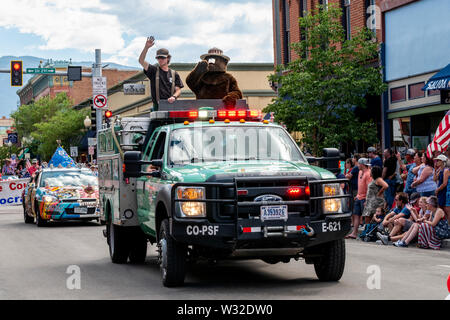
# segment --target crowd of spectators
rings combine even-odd
[[[374,147],[369,147],[366,155],[356,155],[346,160],[345,165],[344,176],[349,180],[354,199],[351,231],[345,238],[350,239],[361,239],[365,241],[376,241],[381,244],[386,245],[390,243],[398,247],[407,247],[412,243],[417,243],[417,247],[421,248],[440,249],[443,240],[450,237],[450,159],[444,154],[437,154],[431,159],[426,154],[410,148],[405,152],[404,157],[390,149],[385,149],[381,158]],[[364,227],[362,232],[359,232],[360,227]]]

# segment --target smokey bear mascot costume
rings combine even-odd
[[[238,86],[236,79],[230,74],[226,72],[228,61],[231,59],[223,54],[223,51],[217,48],[212,48],[205,54],[201,55],[201,60],[186,78],[186,83],[196,96],[196,99],[222,99],[226,107],[227,106],[235,106],[237,100],[242,98],[242,93]]]

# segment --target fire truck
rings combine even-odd
[[[184,285],[186,264],[201,259],[216,261],[227,259],[260,259],[269,264],[301,259],[314,266],[318,278],[323,281],[338,281],[343,274],[345,263],[345,236],[349,231],[353,203],[348,179],[337,179],[335,174],[339,169],[339,150],[325,147],[322,158],[305,157],[292,137],[282,126],[262,119],[260,111],[250,109],[245,100],[238,100],[235,107],[224,106],[221,100],[183,100],[171,104],[161,102],[158,111],[151,112],[150,117],[117,117],[99,131],[98,163],[101,218],[106,227],[103,233],[107,240],[112,263],[144,263],[149,243],[156,246],[163,285],[169,287]]]

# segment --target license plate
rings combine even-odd
[[[74,209],[74,213],[81,214],[87,214],[88,212],[88,208],[86,207],[75,207]]]
[[[288,206],[286,205],[280,205],[276,206],[261,206],[260,213],[261,221],[270,220],[285,220],[285,222],[288,218]]]

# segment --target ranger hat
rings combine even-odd
[[[162,48],[158,50],[157,49],[156,56],[155,58],[162,57],[167,58],[172,56],[170,55],[168,50],[164,48]]]
[[[215,47],[210,49],[209,49],[207,54],[204,54],[200,56],[200,59],[204,60],[207,57],[220,57],[224,59],[228,62],[230,59],[228,56],[224,55],[223,56],[223,51],[220,49]]]

